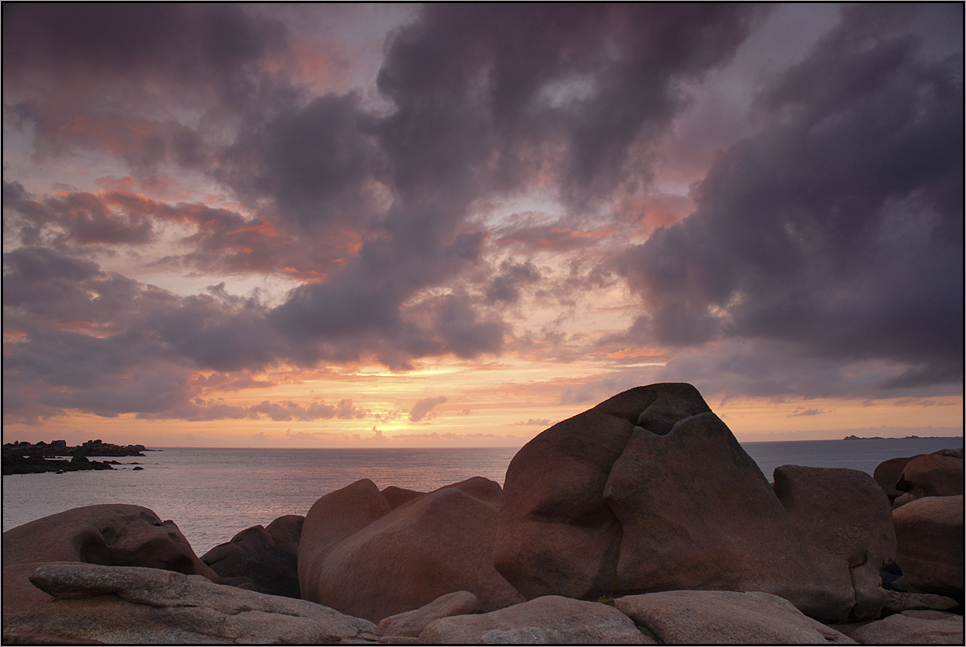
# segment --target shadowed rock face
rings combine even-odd
[[[221,577],[223,583],[245,589],[267,594],[296,598],[301,598],[297,574],[297,559],[280,548],[266,529],[258,525],[242,531],[235,535],[229,542],[216,546],[200,558]]]
[[[886,600],[878,585],[879,569],[892,562],[896,550],[888,498],[872,478],[859,471],[810,468],[778,468],[774,488],[693,386],[685,384],[658,384],[629,390],[543,432],[518,452],[508,468],[494,547],[494,562],[498,571],[529,599],[553,594],[586,599],[674,589],[764,591],[787,598],[809,615],[831,620],[874,615]]]

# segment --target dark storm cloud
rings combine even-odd
[[[728,149],[692,193],[698,209],[681,223],[657,230],[645,244],[630,249],[619,262],[620,271],[644,298],[648,309],[629,332],[630,336],[683,347],[728,338],[787,342],[803,353],[845,361],[881,359],[909,367],[902,375],[883,375],[879,386],[896,389],[963,380],[963,72],[961,55],[937,61],[920,56],[921,40],[903,29],[915,7],[856,6],[844,9],[841,24],[760,96],[756,105],[760,131]],[[962,7],[947,5],[948,18],[962,21]]]
[[[494,303],[498,302],[513,303],[519,299],[521,286],[537,282],[540,278],[540,274],[536,267],[530,262],[514,264],[510,259],[501,263],[499,274],[493,280],[486,292],[487,302]]]
[[[231,97],[245,88],[249,66],[272,54],[285,54],[288,48],[286,30],[280,22],[238,4],[122,3],[46,3],[39,5],[12,4],[3,7],[3,66],[5,82],[17,86],[33,84],[38,71],[68,81],[120,80],[165,78],[189,86],[214,82],[225,97]]]
[[[275,186],[290,186],[293,199],[305,198],[297,210],[324,219],[343,202],[342,192],[376,178],[388,187],[394,203],[371,223],[373,234],[340,273],[325,283],[304,286],[270,316],[293,343],[338,341],[348,356],[355,356],[353,342],[361,341],[385,361],[388,354],[371,340],[397,343],[392,361],[405,366],[407,352],[412,358],[441,351],[468,357],[501,349],[503,324],[497,320],[479,320],[469,303],[455,296],[439,305],[435,341],[412,329],[400,312],[403,303],[419,290],[450,280],[476,257],[467,244],[473,234],[461,230],[472,203],[487,192],[520,190],[535,173],[547,171],[545,162],[528,162],[539,149],[548,153],[564,141],[564,159],[547,161],[567,186],[597,187],[600,177],[623,166],[629,140],[657,137],[684,103],[677,84],[729,59],[761,10],[745,7],[653,7],[638,11],[619,6],[427,6],[416,22],[397,33],[388,45],[377,87],[396,107],[387,117],[367,120],[351,116],[352,101],[327,97],[310,104],[291,124],[270,134],[275,140],[263,150],[291,151],[301,160],[304,140],[316,143],[310,155],[326,152],[345,159],[338,169],[314,157],[306,167],[273,165]],[[579,98],[548,98],[556,84],[577,83],[575,74],[591,83]],[[511,299],[521,277],[506,276],[491,287],[490,300]],[[338,137],[319,121],[348,124]],[[599,120],[621,124],[605,133],[594,130]]]

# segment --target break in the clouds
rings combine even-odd
[[[833,21],[825,8],[799,25],[815,42],[790,54],[775,35],[787,8],[731,4],[428,5],[403,11],[324,6],[5,4],[3,8],[4,160],[4,420],[28,423],[75,413],[180,420],[354,420],[370,415],[359,397],[303,402],[272,395],[273,372],[349,371],[375,363],[402,373],[445,358],[471,365],[500,358],[560,366],[599,360],[597,374],[559,387],[552,401],[579,404],[650,379],[680,379],[721,395],[929,396],[961,389],[963,370],[963,159],[962,6],[846,6]],[[697,101],[701,111],[730,81],[747,91],[717,126],[680,128]],[[366,46],[351,41],[352,11],[368,11]],[[764,71],[749,70],[748,42],[779,63]],[[424,421],[444,398],[427,398],[411,407],[410,422]],[[710,142],[727,142],[695,175],[696,156]],[[248,404],[219,397],[258,389]],[[690,172],[690,193],[678,184]]]

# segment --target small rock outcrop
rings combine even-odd
[[[637,626],[666,644],[854,644],[853,640],[841,633],[805,615],[785,599],[763,592],[742,593],[727,591],[669,591],[665,592],[622,597],[615,600],[615,607],[632,619]]]
[[[388,498],[369,480],[360,481],[319,499],[306,515],[299,546],[298,569],[302,598],[378,623],[383,618],[422,607],[448,592],[469,591],[478,597],[485,610],[494,610],[523,601],[521,595],[493,568],[492,549],[501,490],[497,483],[476,477],[412,499],[393,508]]]
[[[300,592],[297,569],[297,558],[286,552],[276,544],[272,535],[261,524],[242,531],[235,535],[229,542],[216,546],[201,557],[202,561],[221,577],[222,583],[257,592],[300,599]]]
[[[374,641],[379,639],[373,624],[309,602],[255,593],[213,583],[205,578],[149,568],[104,566],[88,564],[48,564],[38,568],[29,576],[30,582],[51,597],[48,602],[25,611],[3,614],[3,643],[22,641],[21,637],[53,644],[92,641],[111,643],[199,644],[204,643],[293,644],[315,644]]]
[[[220,579],[206,564],[197,557],[187,540],[173,521],[162,521],[152,510],[140,506],[121,504],[104,504],[77,508],[39,519],[3,532],[2,539],[2,559],[4,567],[26,563],[75,562],[119,566],[139,566],[202,575],[216,582]]]
[[[485,614],[456,616],[439,619],[427,625],[419,636],[419,643],[424,644],[654,644],[654,640],[640,632],[629,618],[613,607],[600,603],[576,600],[558,596],[546,596]]]
[[[508,467],[497,529],[493,560],[498,571],[528,598],[554,594],[583,599],[671,590],[765,591],[788,599],[809,616],[828,621],[875,617],[885,601],[878,572],[894,560],[895,544],[889,500],[870,475],[854,470],[785,467],[777,469],[774,488],[693,386],[685,384],[657,384],[626,391],[541,433],[518,452]]]
[[[904,582],[919,592],[939,594],[952,597],[962,603],[964,587],[964,497],[960,495],[927,497],[912,501],[894,510],[893,517],[897,542],[896,562],[902,571]]]

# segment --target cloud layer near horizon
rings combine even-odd
[[[428,5],[385,25],[385,47],[365,52],[337,38],[312,38],[298,25],[349,22],[338,8],[234,5],[27,5],[3,6],[5,134],[4,190],[4,421],[26,423],[75,412],[160,419],[360,419],[370,415],[362,401],[296,403],[282,397],[245,406],[222,403],[217,392],[272,388],[269,372],[378,364],[399,372],[443,356],[471,362],[500,355],[553,364],[644,348],[663,361],[647,366],[619,359],[599,366],[604,376],[559,389],[558,402],[586,402],[646,380],[679,379],[722,395],[879,397],[961,394],[963,373],[963,143],[962,6],[849,7],[804,55],[763,79],[748,103],[745,125],[692,185],[690,196],[674,193],[665,180],[678,172],[660,151],[674,147],[681,123],[709,78],[726,79],[742,46],[769,25],[770,8],[756,5]],[[613,325],[576,330],[574,322],[614,289],[626,295]],[[925,35],[959,21],[958,49],[936,50]],[[425,398],[410,408],[410,421],[425,420],[445,398]],[[156,286],[147,278],[162,275],[208,287]],[[239,293],[232,284],[258,279],[273,287]],[[76,167],[104,169],[78,186]],[[355,71],[372,67],[375,78],[359,81]],[[554,320],[532,318],[536,310],[557,313]]]

